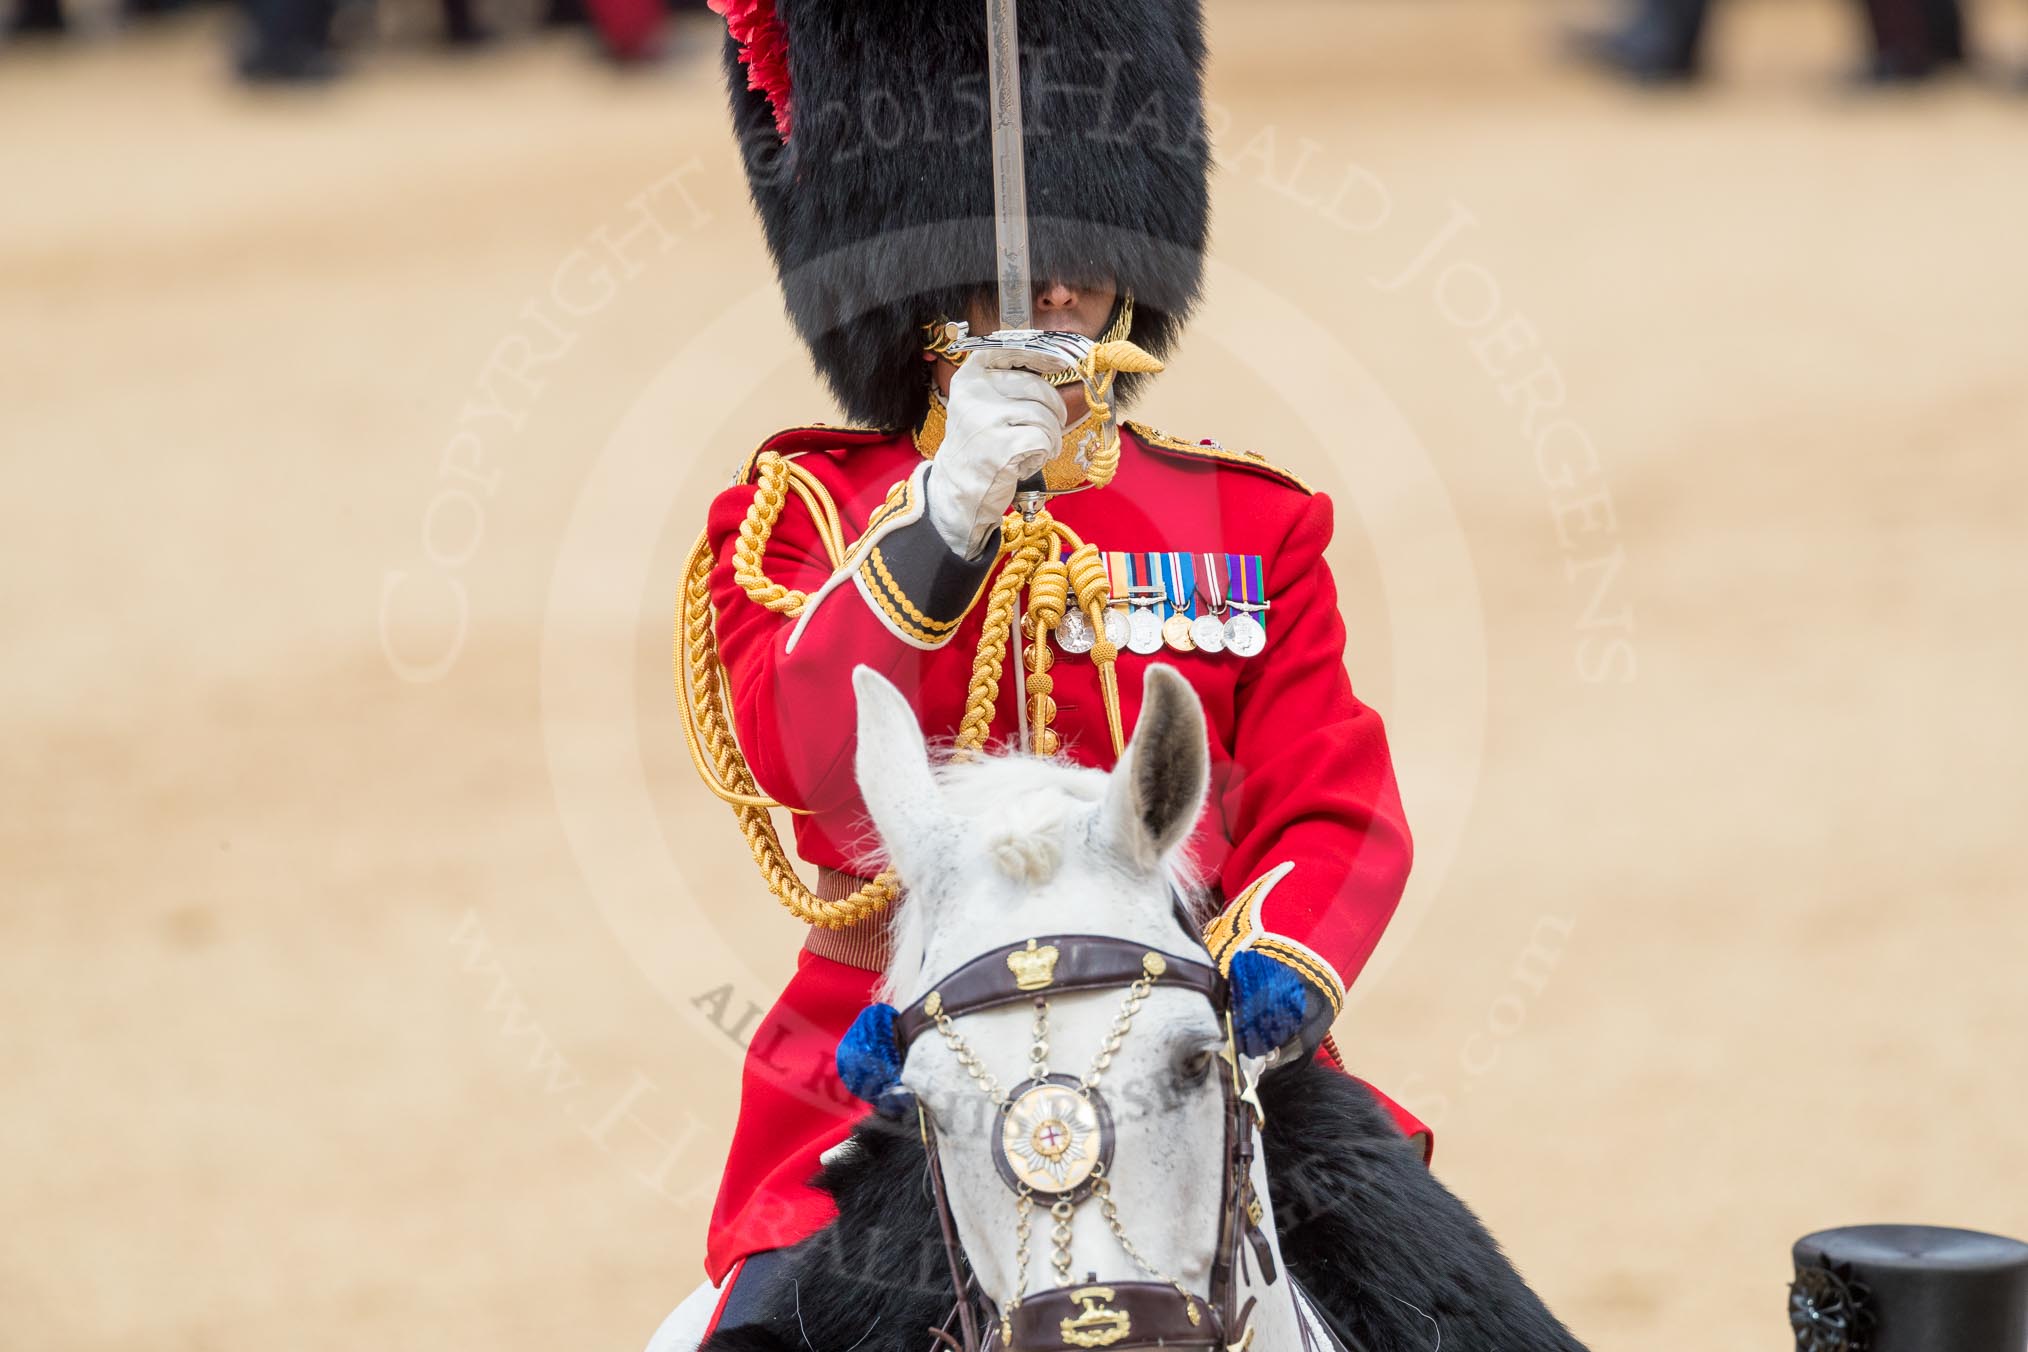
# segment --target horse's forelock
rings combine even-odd
[[[975,759],[946,761],[936,772],[946,807],[954,816],[980,823],[981,865],[1025,886],[1046,884],[1083,851],[1093,852],[1092,866],[1101,871],[1118,866],[1091,830],[1106,795],[1106,772],[1025,754],[1007,754]],[[881,984],[880,998],[898,1004],[914,993],[909,988],[920,974],[928,948],[930,914],[916,897],[904,895],[891,921],[891,958]],[[1178,902],[1182,920],[1195,937],[1218,911],[1216,895],[1205,888],[1188,849],[1176,849],[1162,863],[1163,880]]]
[[[1098,848],[1088,829],[1105,794],[1106,773],[1059,759],[1011,753],[975,758],[949,759],[935,771],[944,807],[955,818],[978,823],[976,863],[1026,887],[1051,882],[1080,851]],[[907,993],[903,988],[918,975],[927,949],[929,917],[918,897],[904,897],[892,921],[892,958],[882,984],[883,998],[897,1002]]]

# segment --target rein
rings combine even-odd
[[[939,1330],[936,1337],[967,1352],[1041,1352],[1045,1349],[1192,1348],[1242,1352],[1253,1342],[1253,1298],[1239,1302],[1250,1249],[1264,1286],[1277,1281],[1272,1247],[1260,1227],[1265,1211],[1251,1184],[1261,1104],[1239,1066],[1226,980],[1214,966],[1114,937],[1072,934],[1034,938],[987,952],[955,969],[895,1016],[892,1035],[901,1058],[917,1038],[933,1031],[942,1036],[974,1081],[1001,1110],[992,1153],[1000,1175],[1017,1197],[1017,1291],[980,1336],[931,1116],[917,1104],[939,1224],[957,1303],[958,1338]],[[1219,1232],[1211,1273],[1208,1304],[1146,1262],[1123,1229],[1110,1194],[1112,1122],[1099,1085],[1143,1000],[1157,985],[1194,991],[1211,1004],[1225,1030],[1220,1076],[1224,1131]],[[1124,990],[1123,1004],[1090,1068],[1082,1077],[1048,1071],[1048,999],[1053,993]],[[1028,1079],[1004,1091],[971,1053],[955,1023],[969,1014],[1026,1002],[1037,1008]],[[1069,1278],[1070,1222],[1079,1204],[1093,1197],[1122,1249],[1152,1280],[1075,1284]],[[1038,1204],[1049,1221],[1057,1286],[1026,1293],[1029,1239]]]

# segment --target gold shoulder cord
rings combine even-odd
[[[1117,648],[1105,636],[1104,619],[1111,597],[1100,553],[1043,509],[1030,517],[1011,511],[1003,522],[998,575],[990,594],[955,746],[961,754],[976,755],[987,743],[1017,606],[1025,588],[1028,600],[1021,627],[1027,639],[1025,689],[1033,750],[1046,757],[1059,749],[1047,634],[1059,621],[1073,598],[1091,621],[1105,712],[1116,757],[1125,749],[1116,672]],[[688,555],[676,613],[674,670],[679,716],[693,763],[708,790],[731,807],[767,887],[796,918],[825,929],[847,928],[883,911],[900,895],[899,879],[889,870],[839,901],[820,898],[799,879],[769,813],[782,805],[762,793],[740,749],[729,714],[725,672],[717,648],[709,582],[716,562],[705,531]],[[766,545],[792,493],[808,508],[834,571],[850,554],[835,501],[818,478],[778,452],[766,451],[754,460],[755,497],[739,529],[733,573],[750,600],[790,620],[803,614],[809,594],[772,582],[763,569]],[[1099,343],[1082,373],[1094,417],[1104,421],[1109,411],[1106,399],[1118,371],[1159,371],[1160,362],[1128,341]],[[1119,448],[1115,432],[1093,458],[1085,476],[1095,488],[1106,485],[1118,470]]]

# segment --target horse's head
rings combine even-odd
[[[1131,1314],[1136,1340],[1169,1320],[1214,1323],[1212,1280],[1226,1208],[1245,1209],[1228,1188],[1228,1113],[1238,1116],[1223,986],[1181,904],[1182,848],[1205,802],[1208,768],[1205,720],[1194,691],[1173,670],[1151,667],[1133,740],[1111,774],[1031,757],[1001,757],[933,767],[913,711],[890,684],[864,667],[858,671],[858,782],[888,857],[907,890],[886,985],[903,1054],[900,1079],[932,1123],[958,1235],[984,1295],[1014,1328],[1047,1317],[1048,1346],[1108,1346]],[[1135,1285],[1136,1302],[1086,1292]]]

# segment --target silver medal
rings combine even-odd
[[[1131,651],[1143,655],[1149,655],[1159,652],[1163,646],[1162,621],[1151,608],[1142,607],[1134,610],[1129,621],[1130,633],[1128,646]]]
[[[1095,645],[1096,635],[1086,615],[1075,608],[1067,608],[1054,630],[1055,642],[1065,653],[1082,654],[1090,651]]]
[[[1118,609],[1109,608],[1104,615],[1104,624],[1106,636],[1116,649],[1128,649],[1131,637],[1131,626],[1127,614]]]
[[[1198,617],[1191,622],[1191,631],[1197,647],[1201,651],[1215,653],[1223,651],[1225,644],[1225,625],[1214,616],[1207,614]]]
[[[1239,613],[1228,620],[1223,628],[1226,647],[1239,656],[1250,658],[1264,650],[1267,640],[1264,628],[1251,614]]]

